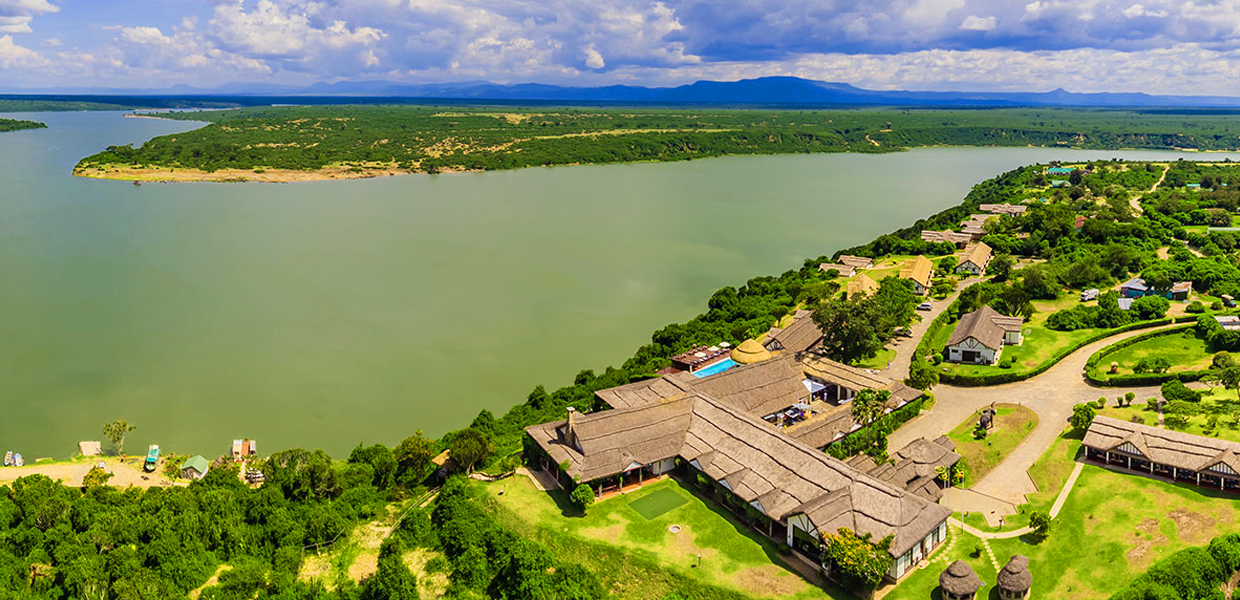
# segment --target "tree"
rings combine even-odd
[[[986,273],[993,276],[993,281],[1000,282],[1006,281],[1009,277],[1012,269],[1015,264],[1015,260],[1010,254],[1003,253],[995,255],[987,266]]]
[[[413,487],[425,480],[430,473],[433,466],[432,460],[436,455],[436,450],[432,441],[424,437],[419,429],[414,435],[407,438],[400,443],[392,453],[396,463],[396,479],[402,486]]]
[[[1088,429],[1096,415],[1096,411],[1091,404],[1086,403],[1082,404],[1078,404],[1073,407],[1073,412],[1069,420],[1070,424],[1075,430],[1082,431]]]
[[[890,392],[886,390],[862,389],[854,398],[851,403],[851,415],[855,421],[863,427],[868,426],[884,414],[890,397]]]
[[[1179,428],[1186,426],[1191,418],[1200,413],[1200,409],[1198,405],[1192,402],[1181,400],[1171,400],[1167,404],[1164,410],[1164,420],[1169,427],[1172,426]]]
[[[486,459],[492,452],[493,446],[489,437],[481,431],[471,428],[467,428],[456,433],[452,438],[449,447],[451,458],[467,473],[472,472],[475,466]]]
[[[871,541],[871,534],[860,536],[848,528],[840,528],[837,533],[825,535],[822,541],[823,556],[837,566],[844,575],[855,580],[866,588],[872,588],[878,584],[889,570],[894,559],[888,554],[894,536],[888,536],[876,544]]]
[[[911,387],[922,390],[929,390],[939,383],[940,376],[933,364],[919,358],[913,360],[910,366],[909,377],[905,380],[905,384]]]
[[[576,486],[571,493],[571,498],[576,505],[584,512],[588,507],[594,503],[595,499],[595,494],[592,488],[586,483],[581,483]]]
[[[361,600],[417,600],[419,596],[416,585],[416,578],[402,560],[402,546],[398,538],[394,536],[388,538],[382,543],[377,563],[377,571],[363,582]]]
[[[1240,395],[1240,366],[1233,365],[1217,371],[1218,382],[1228,389],[1236,389],[1239,397]]]
[[[1036,535],[1041,538],[1045,538],[1049,533],[1052,521],[1050,515],[1042,511],[1034,511],[1030,513],[1030,527],[1032,527]]]
[[[129,424],[125,419],[120,419],[107,423],[105,423],[102,430],[104,434],[115,449],[118,454],[123,454],[123,446],[125,438],[128,433],[136,429],[136,426]]]
[[[1151,320],[1163,318],[1166,314],[1170,307],[1169,301],[1163,297],[1154,295],[1150,295],[1134,300],[1129,310],[1134,313],[1139,320]]]
[[[850,299],[833,299],[821,304],[812,314],[812,318],[823,332],[822,349],[831,358],[840,362],[849,363],[875,356],[884,344],[880,334],[880,321],[875,313],[875,303],[867,296],[862,294]]]
[[[106,485],[107,481],[114,475],[97,466],[90,469],[84,477],[82,487],[87,489]]]

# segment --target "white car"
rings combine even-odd
[[[928,311],[932,310],[933,306],[931,302],[927,301],[918,305],[916,308],[921,311]]]

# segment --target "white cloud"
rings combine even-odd
[[[161,45],[170,43],[171,39],[163,34],[159,28],[155,27],[127,27],[122,29],[120,39],[126,42],[138,44],[157,45]]]
[[[16,44],[11,35],[2,35],[0,39],[0,67],[5,69],[22,68],[37,68],[43,66],[46,62],[45,58],[38,52]]]
[[[29,24],[33,18],[28,16],[0,16],[0,33],[31,33],[32,30]]]
[[[975,15],[970,15],[964,19],[960,26],[961,30],[982,31],[990,31],[996,28],[996,20],[995,16],[979,17]]]
[[[585,58],[585,65],[592,69],[601,69],[605,67],[605,61],[603,57],[595,48],[593,44],[590,44],[583,49],[583,53]]]

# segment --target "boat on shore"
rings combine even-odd
[[[24,459],[20,453],[15,453],[13,457],[13,463],[15,467],[21,467],[25,465]]]
[[[156,470],[160,454],[159,446],[154,444],[149,447],[148,453],[143,464],[143,470],[147,472],[153,472]]]
[[[4,458],[4,466],[8,467],[9,466],[13,466],[13,451],[7,451]]]

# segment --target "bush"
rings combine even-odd
[[[1185,313],[1196,314],[1204,313],[1206,309],[1204,305],[1199,301],[1192,301],[1185,309]]]
[[[1075,430],[1082,431],[1088,429],[1096,414],[1094,407],[1087,403],[1082,404],[1078,404],[1074,406],[1072,415],[1069,420],[1071,425]]]
[[[1173,379],[1162,384],[1161,388],[1161,392],[1164,398],[1168,401],[1173,401],[1177,400],[1191,402],[1199,402],[1202,396],[1201,392],[1187,388],[1179,379]]]
[[[1168,358],[1162,357],[1148,357],[1140,359],[1133,369],[1133,373],[1164,373],[1169,370],[1172,365]]]
[[[595,502],[595,495],[593,490],[587,483],[581,483],[575,487],[571,493],[571,497],[573,501],[578,507],[584,511]]]
[[[1148,398],[1147,401],[1146,410],[1157,412],[1158,408],[1158,399],[1154,398]]]

